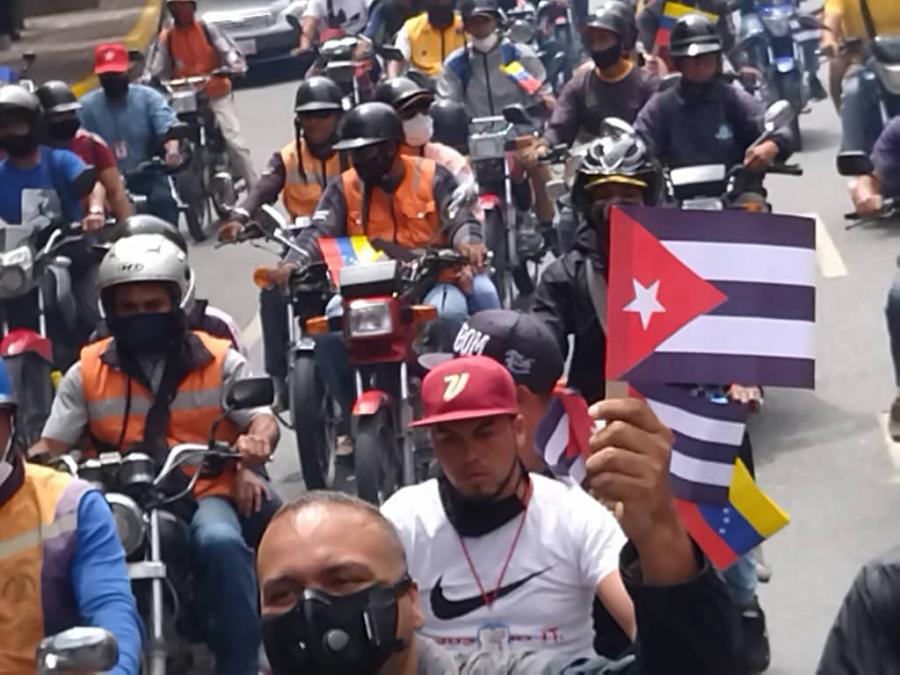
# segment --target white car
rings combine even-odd
[[[306,0],[204,0],[199,9],[200,16],[203,20],[220,28],[235,40],[247,58],[247,62],[251,65],[283,60],[291,57],[290,51],[299,45],[299,36],[297,30],[288,21],[289,14],[299,18],[305,9]]]

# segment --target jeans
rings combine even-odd
[[[151,214],[177,226],[179,219],[179,211],[171,190],[170,184],[165,176],[153,175],[144,175],[135,177],[128,180],[127,187],[129,191],[146,196],[148,200],[148,209]]]
[[[852,66],[843,79],[840,111],[842,130],[841,151],[862,151],[869,155],[882,130],[884,124],[880,105],[883,100],[890,118],[900,113],[900,97],[891,94],[882,88],[874,73],[866,67]]]
[[[263,289],[260,293],[259,301],[264,353],[264,367],[267,374],[274,378],[285,378],[287,374],[287,351],[288,347],[287,302],[284,292],[279,288]]]
[[[200,499],[190,525],[198,601],[207,618],[207,639],[216,656],[217,672],[226,675],[256,675],[259,671],[259,650],[261,642],[261,631],[257,601],[257,585],[254,565],[255,549],[269,520],[280,505],[280,500],[271,492],[260,512],[245,518],[240,516],[230,501],[220,497],[207,497]]]
[[[894,367],[895,381],[896,385],[900,388],[900,272],[898,272],[888,294],[887,302],[885,311],[890,342],[891,353]]]
[[[437,283],[426,295],[422,302],[436,306],[440,318],[452,325],[460,326],[468,316],[482,310],[501,308],[500,299],[495,287],[488,274],[476,274],[473,279],[473,288],[471,294],[465,294],[457,287],[451,284]],[[315,356],[317,365],[328,390],[338,403],[345,419],[351,409],[354,398],[353,370],[350,366],[346,347],[341,333],[330,333],[316,338],[316,347]],[[338,295],[330,300],[325,314],[332,317],[342,315],[341,299]]]
[[[750,552],[741,557],[723,572],[723,576],[732,598],[739,609],[745,608],[751,604],[755,595],[757,580],[754,554]]]

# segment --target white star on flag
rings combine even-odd
[[[665,307],[661,305],[657,299],[660,281],[657,280],[647,287],[645,287],[635,279],[633,279],[633,286],[635,293],[635,297],[624,309],[623,311],[639,313],[643,329],[647,329],[654,313],[662,313],[666,311]]]

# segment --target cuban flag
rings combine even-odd
[[[735,463],[745,434],[746,406],[728,400],[720,402],[705,389],[683,385],[630,385],[629,395],[644,399],[663,424],[673,432],[675,441],[670,453],[669,482],[672,493],[676,498],[717,505],[727,504]]]
[[[641,207],[614,208],[612,212],[607,317],[607,379],[635,382],[694,383],[733,383],[809,388],[814,386],[815,320],[815,222],[808,218],[737,211],[696,211]]]
[[[588,405],[582,396],[570,389],[558,388],[554,393],[552,401],[535,432],[535,444],[539,454],[556,477],[568,477],[580,484],[584,481],[586,474],[585,460],[589,451],[588,443],[594,427],[594,422],[588,413]]]
[[[382,252],[373,247],[365,235],[355,235],[348,237],[321,237],[317,241],[320,251],[327,266],[332,279],[336,282],[339,278],[339,272],[341,268],[358,264],[368,264],[376,261],[382,256]]]

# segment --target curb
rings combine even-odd
[[[132,28],[121,40],[128,49],[145,49],[156,35],[160,22],[163,0],[144,0],[144,6],[138,19]],[[98,86],[98,81],[96,75],[90,73],[72,85],[72,89],[75,94],[79,98]]]

